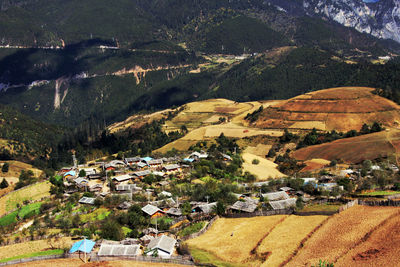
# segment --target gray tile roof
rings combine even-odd
[[[86,197],[82,197],[79,201],[79,203],[84,204],[88,204],[93,205],[95,201],[95,198]]]
[[[176,242],[176,240],[172,238],[165,235],[162,235],[150,241],[149,245],[148,243],[148,248],[153,250],[154,249],[158,249],[162,250],[167,253],[171,255],[173,253]]]
[[[140,254],[140,246],[138,245],[132,245],[112,244],[102,244],[98,253],[99,256],[136,256]]]
[[[296,205],[296,198],[289,198],[289,199],[273,201],[269,201],[269,203],[274,210],[280,209],[284,209],[290,207],[292,207]]]
[[[236,202],[231,206],[231,209],[236,210],[247,212],[249,212],[250,213],[255,211],[257,207],[257,203],[254,201],[240,201],[240,200]]]
[[[289,199],[289,195],[286,192],[282,191],[276,191],[278,192],[274,192],[263,194],[262,195],[262,196],[270,201],[280,200]]]
[[[151,216],[157,212],[158,211],[162,211],[159,208],[150,204],[148,204],[142,208],[142,211]]]

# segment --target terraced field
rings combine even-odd
[[[388,99],[372,94],[373,88],[359,87],[343,87],[322,90],[304,94],[282,102],[265,109],[262,114],[256,122],[255,126],[261,128],[273,128],[310,129],[314,128],[322,130],[335,130],[340,131],[359,130],[364,123],[371,124],[375,121],[389,127],[398,126],[400,122],[400,110],[398,105]]]
[[[351,266],[346,260],[348,251],[361,246],[365,241],[369,239],[369,235],[373,234],[377,229],[386,229],[386,220],[391,220],[399,215],[400,209],[392,207],[378,207],[356,206],[333,216],[317,231],[306,241],[295,257],[290,260],[287,266],[307,266],[318,263],[320,259],[331,262],[338,263],[334,266]],[[367,260],[364,266],[369,266]]]
[[[379,207],[355,206],[341,213],[330,216],[306,216],[284,215],[235,219],[219,218],[206,233],[197,238],[186,241],[195,259],[199,260],[204,263],[212,263],[218,266],[309,266],[316,265],[320,259],[335,263],[335,266],[395,266],[398,261],[398,257],[400,250],[400,208],[394,207]]]

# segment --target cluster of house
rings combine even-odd
[[[149,229],[149,233],[152,239],[141,240],[132,238],[127,238],[119,242],[119,241],[102,240],[97,242],[85,239],[74,243],[69,251],[70,254],[77,253],[97,253],[98,256],[103,257],[134,257],[143,255],[156,256],[167,259],[176,254],[176,250],[177,240],[170,236],[163,234],[157,235],[158,231]],[[157,232],[155,235],[154,232]]]

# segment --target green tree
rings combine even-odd
[[[7,163],[4,163],[2,167],[2,171],[3,173],[7,173],[9,170],[9,163],[5,162]]]
[[[217,215],[221,215],[225,214],[226,208],[225,204],[223,202],[219,201],[218,201],[216,205],[217,206],[214,206],[213,210]]]
[[[86,177],[86,171],[83,169],[82,168],[79,172],[79,177]]]
[[[124,239],[125,236],[122,229],[121,225],[116,221],[112,219],[109,219],[105,220],[100,228],[101,232],[101,237],[105,239],[120,241],[120,240]]]
[[[6,179],[4,177],[2,181],[0,184],[0,188],[3,189],[8,187],[9,185]]]
[[[296,201],[296,208],[299,210],[303,209],[304,206],[302,197],[299,197]]]

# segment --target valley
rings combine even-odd
[[[399,7],[396,1],[314,0],[146,0],[85,1],[39,0],[0,0],[0,265],[37,266],[255,266],[395,266],[400,249],[398,240],[400,193],[400,79]]]

